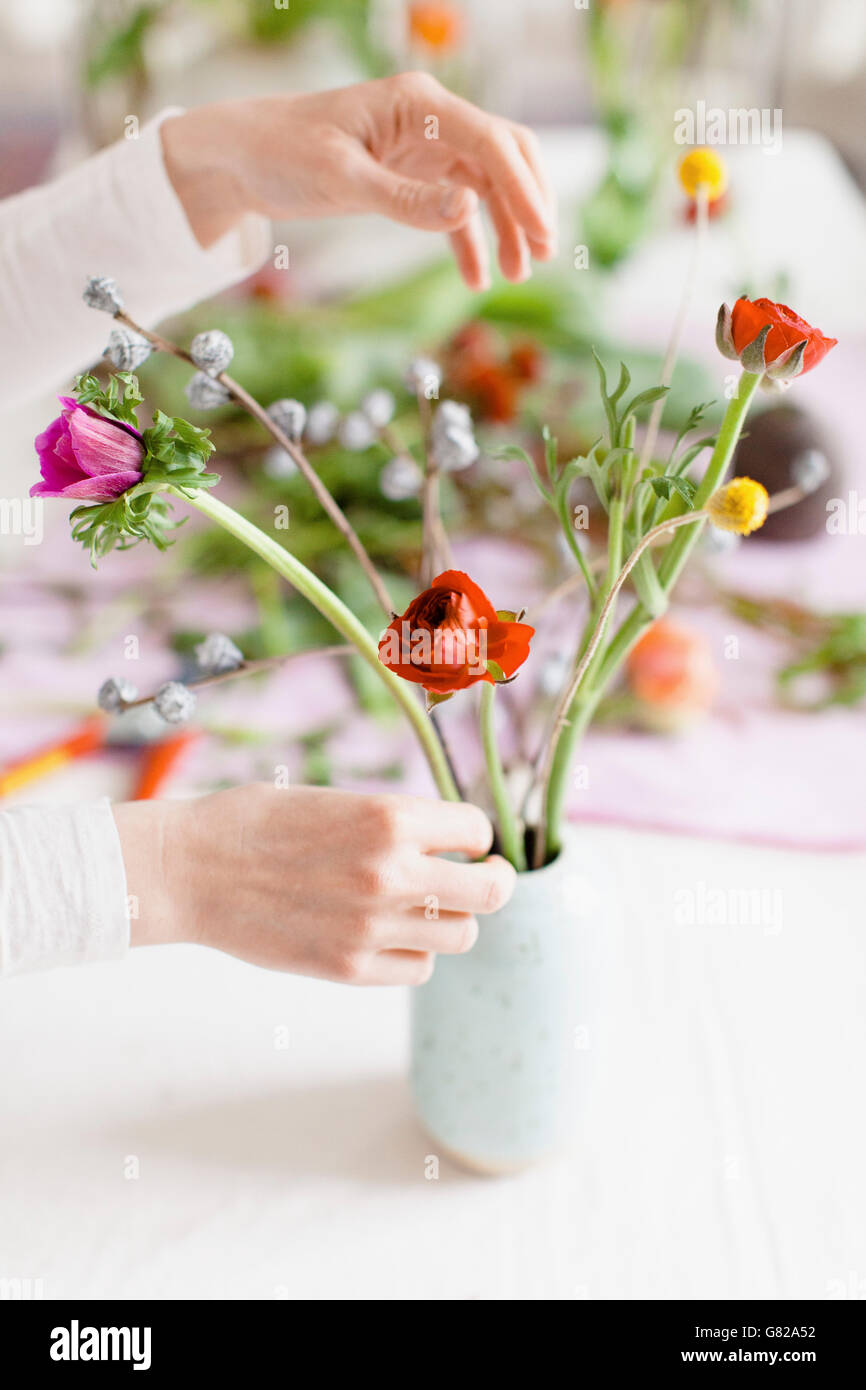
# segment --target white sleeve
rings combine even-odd
[[[116,280],[131,314],[147,327],[245,277],[261,265],[271,248],[269,221],[251,213],[207,251],[198,243],[165,170],[159,125],[181,109],[169,108],[144,127],[136,139],[122,140],[52,182],[0,202],[0,407],[54,388],[101,357],[111,328],[110,316],[84,306],[81,293],[89,277],[102,274]]]
[[[97,803],[66,807],[37,806],[13,808],[0,814],[0,976],[123,957],[130,943],[126,877],[119,837],[108,798]]]

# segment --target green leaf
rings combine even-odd
[[[536,487],[542,497],[549,505],[553,506],[553,496],[550,490],[541,479],[534,461],[527,451],[516,445],[509,445],[496,450],[493,457],[521,461],[525,464]]]
[[[670,389],[668,386],[657,386],[643,391],[634,396],[624,409],[621,417],[620,426],[624,423],[629,416],[636,413],[641,408],[652,403],[668,394]]]
[[[603,364],[594,347],[592,347],[592,356],[595,363],[599,378],[599,385],[601,398],[608,424],[609,438],[611,447],[615,447],[618,442],[618,424],[615,406],[608,394],[606,372]]]
[[[547,425],[543,425],[542,434],[545,447],[545,460],[550,481],[555,484],[557,477],[557,440],[551,433]]]
[[[651,486],[659,498],[669,501],[673,491],[677,492],[691,510],[694,505],[694,498],[697,491],[697,485],[689,479],[673,475],[664,475],[659,477],[654,477],[649,480]]]
[[[611,402],[615,403],[621,398],[631,381],[631,375],[625,363],[621,361],[620,366],[620,378],[616,389],[610,397]]]

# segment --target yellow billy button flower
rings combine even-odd
[[[712,150],[702,146],[689,151],[680,161],[678,173],[681,186],[689,197],[696,198],[700,187],[706,185],[709,202],[715,202],[725,193],[728,182],[727,170],[724,161]]]
[[[736,477],[715,491],[706,503],[705,510],[713,525],[722,530],[747,536],[762,526],[767,517],[769,499],[766,487],[748,477]]]

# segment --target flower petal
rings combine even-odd
[[[137,476],[141,475],[141,466],[144,456],[144,447],[134,436],[119,425],[81,410],[70,412],[68,423],[72,447],[77,461],[83,472],[91,476],[135,470]]]

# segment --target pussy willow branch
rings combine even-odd
[[[266,658],[246,662],[229,670],[205,676],[185,683],[189,689],[197,692],[241,677],[254,675],[277,669],[291,661],[308,656],[336,656],[357,655],[357,649],[347,643],[323,647],[314,647]],[[154,693],[127,701],[122,701],[121,712],[153,703]]]
[[[643,552],[657,540],[683,525],[698,525],[706,519],[706,512],[692,511],[662,522],[647,532],[631,553],[611,585],[601,609],[593,632],[570,681],[560,697],[553,717],[553,732],[545,744],[538,769],[534,778],[534,785],[544,788],[548,783],[555,759],[559,739],[568,722],[568,715],[586,672],[601,642],[610,616],[622,586]],[[543,866],[547,840],[546,808],[542,805],[534,850],[534,868]]]
[[[424,462],[424,476],[422,490],[422,539],[421,584],[424,588],[429,586],[444,563],[446,567],[450,561],[450,549],[441,519],[440,482],[441,473],[433,453],[431,433],[432,429],[432,409],[423,388],[418,386],[417,398],[422,427]]]
[[[290,456],[326,513],[343,536],[356,556],[385,615],[390,618],[394,610],[389,592],[359,537],[337,502],[321,480],[298,444],[290,439],[265,410],[241,385],[225,372],[219,372],[213,378],[224,386],[231,397],[265,428],[272,437]],[[114,318],[142,336],[159,350],[174,356],[198,369],[190,353],[160,335],[142,327],[123,310],[114,313]]]
[[[695,237],[690,265],[676,317],[672,329],[664,360],[659,385],[667,387],[671,383],[688,314],[704,252],[709,221],[708,211],[709,205],[708,188],[706,184],[702,184],[697,188]],[[640,456],[638,477],[642,476],[645,468],[651,462],[667,397],[663,395],[653,404]]]

